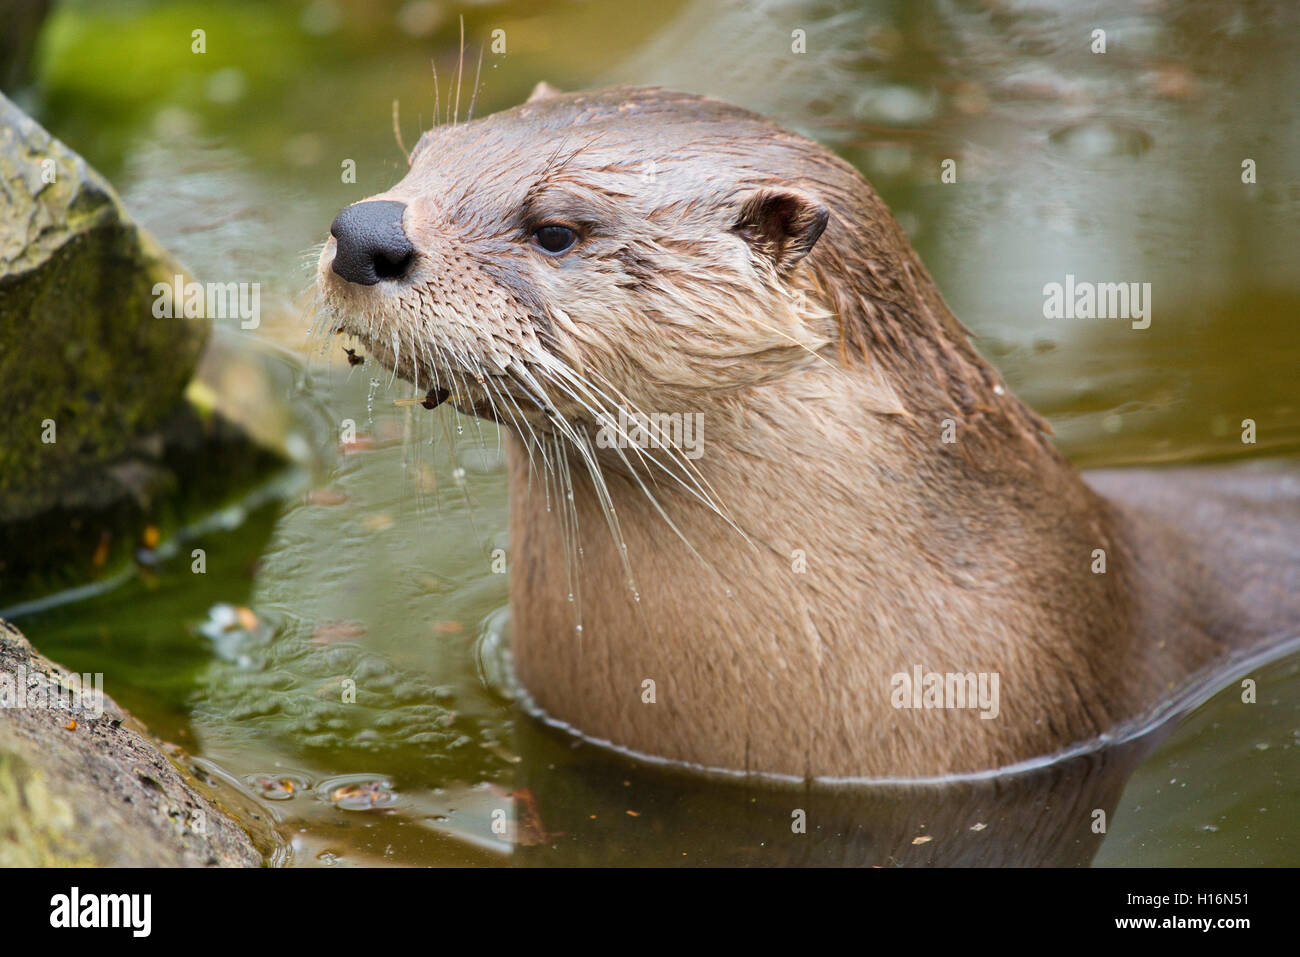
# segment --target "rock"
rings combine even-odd
[[[0,776],[0,867],[63,866],[260,866],[264,857],[246,831],[217,803],[215,791],[172,762],[132,717],[103,695],[101,708],[81,699],[68,708],[52,707],[33,693],[22,707],[14,706],[18,679],[45,683],[68,673],[34,651],[25,637],[7,622],[0,620],[0,705]],[[274,840],[269,831],[259,836],[265,848]]]
[[[161,536],[212,508],[283,462],[275,451],[258,447],[243,429],[224,419],[221,403],[190,403],[185,392],[211,333],[207,318],[159,318],[154,315],[154,285],[189,277],[151,237],[132,222],[109,185],[80,158],[0,94],[0,343],[0,561],[0,608],[109,575],[130,564],[143,542]]]
[[[100,483],[102,468],[174,417],[210,329],[206,319],[155,319],[153,286],[184,272],[130,219],[110,186],[80,158],[0,94],[0,343],[0,405],[4,410],[0,441],[0,523],[29,516],[63,502],[72,491],[82,498],[98,494],[108,500],[119,493],[116,482]]]

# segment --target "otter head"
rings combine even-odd
[[[832,336],[829,314],[800,280],[800,263],[833,223],[816,173],[850,176],[820,147],[741,109],[714,100],[655,89],[624,88],[566,96],[542,86],[526,104],[482,119],[425,132],[410,156],[410,170],[396,186],[341,211],[319,260],[318,282],[333,327],[357,336],[376,359],[419,387],[449,391],[462,409],[509,423],[516,415],[586,419],[624,405],[634,409],[700,408],[708,397],[753,386],[807,361]]]

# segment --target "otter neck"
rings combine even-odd
[[[570,462],[579,557],[572,587],[567,569],[565,516],[549,500],[520,445],[511,448],[512,632],[517,675],[539,709],[589,736],[640,752],[711,767],[813,776],[912,775],[982,769],[1050,750],[1064,735],[1083,740],[1110,723],[1127,679],[1116,672],[1130,631],[1124,551],[1109,510],[1053,452],[1030,442],[1009,446],[997,461],[972,462],[942,437],[942,419],[873,413],[856,371],[826,364],[745,397],[743,407],[704,413],[703,453],[694,463],[735,528],[672,482],[652,483],[658,508],[636,482],[610,469],[606,484],[623,538],[615,543],[593,485],[578,462]],[[891,678],[918,665],[928,672],[1000,672],[1001,696],[1021,713],[1014,722],[981,719],[973,712],[902,712],[890,704]],[[1110,574],[1092,574],[1088,564],[1098,547],[1110,554]],[[637,593],[627,583],[619,544],[625,546]]]

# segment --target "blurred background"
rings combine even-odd
[[[510,706],[505,576],[492,572],[491,551],[508,546],[500,444],[486,424],[394,407],[412,391],[369,364],[350,366],[338,341],[311,340],[303,305],[318,250],[338,209],[392,185],[406,170],[402,151],[452,105],[480,116],[519,103],[541,79],[563,89],[645,82],[716,95],[765,113],[839,151],[868,177],[908,232],[947,300],[1015,390],[1050,420],[1064,453],[1082,467],[1294,455],[1300,448],[1300,268],[1300,14],[1291,3],[1135,2],[701,2],[298,0],[7,3],[5,94],[112,183],[130,214],[198,280],[261,283],[262,321],[256,330],[216,321],[189,400],[224,412],[289,463],[231,473],[219,455],[202,461],[203,499],[160,508],[96,562],[103,537],[86,535],[79,560],[0,579],[0,608],[41,650],[77,671],[103,671],[108,692],[278,823],[283,842],[276,859],[300,865],[510,863],[524,846],[548,849],[541,862],[562,863],[633,844],[654,863],[759,862],[763,840],[718,829],[719,816],[750,799],[728,785],[663,776],[531,728]],[[1267,702],[1243,709],[1233,690],[1210,701],[1137,769],[1095,854],[1098,864],[1299,863],[1300,661],[1270,665]],[[1151,324],[1043,318],[1043,287],[1069,274],[1086,281],[1151,283]],[[538,791],[608,830],[558,834],[535,798]],[[514,841],[491,832],[491,810],[509,806]],[[358,681],[358,704],[339,704],[340,681]],[[205,549],[207,573],[191,573],[189,554]],[[339,443],[342,420],[357,422],[357,441]],[[1242,443],[1242,420],[1255,420],[1256,442]],[[928,844],[908,861],[943,860]],[[206,53],[192,52],[193,30],[204,30]],[[955,160],[956,182],[940,181],[946,159]]]

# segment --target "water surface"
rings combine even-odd
[[[279,825],[292,864],[855,863],[1295,864],[1300,861],[1300,656],[1253,669],[1259,701],[1246,705],[1235,682],[1165,731],[1013,778],[919,789],[767,788],[650,768],[547,731],[519,714],[508,697],[506,577],[493,570],[493,551],[508,545],[500,447],[490,425],[392,405],[412,392],[371,365],[347,366],[337,342],[312,343],[293,298],[310,280],[314,251],[338,208],[395,183],[405,168],[393,134],[393,99],[408,147],[434,113],[433,60],[445,112],[459,58],[458,9],[451,4],[316,2],[99,6],[69,2],[54,17],[31,109],[117,183],[131,209],[203,279],[264,282],[270,310],[258,331],[221,330],[228,349],[272,341],[302,356],[309,374],[264,409],[308,462],[279,476],[264,499],[233,497],[224,519],[193,530],[177,553],[94,597],[19,616],[18,623],[43,652],[77,671],[104,671],[107,690],[159,733],[246,792]],[[1284,4],[1021,4],[673,3],[613,13],[598,3],[519,3],[466,6],[467,72],[494,28],[506,30],[507,55],[484,54],[477,111],[514,105],[541,78],[568,89],[616,81],[655,82],[723,96],[772,115],[838,149],[868,175],[907,229],[945,296],[1016,391],[1049,417],[1063,451],[1082,467],[1255,458],[1300,453],[1298,401],[1300,192],[1296,13]],[[1043,318],[1043,286],[1065,278],[1152,284],[1152,325]],[[187,52],[193,24],[209,30],[206,56]],[[207,575],[190,574],[189,547],[207,549]],[[334,427],[354,420],[359,441],[341,446]],[[794,811],[807,813],[808,835],[791,835]],[[1089,50],[1096,28],[1107,30],[1107,53]],[[955,159],[956,183],[940,182],[943,160]],[[1242,420],[1256,422],[1257,442],[1242,443]],[[791,52],[793,31],[804,30],[807,53]],[[1257,182],[1242,183],[1243,160],[1254,160]],[[1106,811],[1106,833],[1093,831],[1094,810]],[[346,160],[355,161],[356,183],[340,179]],[[213,388],[236,389],[212,369]]]

